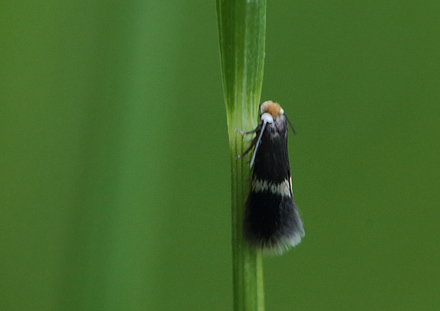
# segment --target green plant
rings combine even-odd
[[[243,160],[236,160],[237,155],[241,154],[245,148],[242,136],[236,133],[234,129],[249,130],[255,128],[257,124],[259,104],[262,86],[265,48],[266,18],[266,0],[217,0],[217,9],[224,93],[226,107],[231,163],[232,191],[232,228],[233,264],[234,310],[264,310],[264,301],[262,256],[260,252],[250,247],[244,242],[242,232],[242,224],[244,205],[250,184],[246,181],[250,175],[249,161]]]

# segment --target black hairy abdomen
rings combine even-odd
[[[275,195],[269,192],[261,192],[259,193],[251,192],[246,203],[246,207],[244,225],[244,233],[245,237],[250,244],[257,247],[268,248],[273,247],[292,236],[302,225],[297,213],[293,199],[290,197]]]

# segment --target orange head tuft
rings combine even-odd
[[[277,118],[277,117],[284,114],[284,111],[278,103],[275,103],[271,101],[265,101],[261,106],[261,114],[265,113],[269,113],[273,118],[275,121]]]

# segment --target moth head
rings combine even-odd
[[[284,111],[278,103],[275,103],[271,101],[267,101],[263,103],[262,103],[260,108],[260,112],[261,120],[267,120],[268,123],[272,123],[275,120],[280,116],[284,114]]]

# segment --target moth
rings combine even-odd
[[[266,101],[260,105],[260,123],[255,129],[249,132],[236,131],[243,135],[255,134],[250,146],[237,158],[241,158],[254,149],[250,164],[252,170],[251,189],[246,202],[243,223],[243,233],[244,237],[250,245],[265,252],[281,254],[285,250],[298,244],[305,235],[302,222],[295,204],[294,199],[288,153],[288,125],[295,131],[280,105],[271,101]]]

